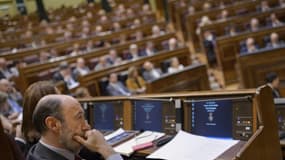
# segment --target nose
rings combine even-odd
[[[88,123],[87,120],[85,120],[83,125],[82,130],[86,131],[91,129],[91,127]]]

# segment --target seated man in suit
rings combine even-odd
[[[89,125],[84,117],[84,111],[81,106],[79,102],[71,96],[61,95],[48,95],[42,98],[41,98],[36,107],[33,114],[33,123],[36,129],[41,135],[39,142],[32,147],[29,152],[27,156],[27,160],[80,160],[81,158],[77,155],[83,145],[84,146],[94,152],[99,152],[105,159],[110,160],[122,160],[122,157],[113,150],[111,146],[108,145],[103,136],[100,132],[95,130],[91,130]]]
[[[148,56],[149,56],[153,55],[157,53],[157,49],[155,47],[153,42],[149,41],[146,43],[146,46],[144,50],[144,54]]]
[[[270,41],[267,45],[268,48],[277,48],[285,44],[284,43],[284,42],[279,40],[279,35],[277,33],[273,32],[274,33],[271,33],[270,37]]]
[[[243,54],[255,52],[258,50],[258,46],[255,44],[255,40],[251,37],[249,37],[248,39],[247,37],[246,44],[244,45],[247,45],[243,48],[241,48],[241,52],[240,50],[241,54]]]
[[[169,68],[168,69],[168,73],[172,73],[182,70],[184,67],[182,63],[181,65],[177,57],[173,57],[171,60],[171,64]]]
[[[270,16],[269,20],[267,25],[271,27],[277,27],[282,25],[283,24],[277,17],[275,13],[272,13]]]
[[[279,98],[281,97],[280,93],[278,89],[279,87],[279,83],[280,83],[278,75],[274,72],[271,72],[267,74],[265,80],[267,84],[272,90],[273,99],[274,98]]]
[[[270,10],[270,7],[267,0],[262,0],[260,6],[260,8],[258,8],[258,11],[264,12]]]
[[[109,77],[109,83],[107,87],[107,93],[108,91],[109,95],[114,96],[130,96],[131,94],[131,92],[119,81],[118,80],[117,74],[116,73],[112,73]]]
[[[0,58],[0,79],[5,78],[5,79],[9,79],[13,77],[14,76],[12,72],[11,72],[7,66],[7,63],[5,58]]]
[[[162,75],[162,73],[160,69],[155,69],[152,63],[148,61],[146,61],[143,65],[144,72],[143,73],[143,77],[146,81],[150,81],[154,80],[158,78]]]
[[[17,120],[15,119],[21,120],[22,118],[22,113],[23,109],[21,105],[17,102],[17,100],[13,98],[10,94],[11,88],[11,82],[6,79],[1,79],[0,82],[0,91],[6,94],[7,94],[7,103],[8,105],[5,111],[5,114],[2,115],[4,115],[11,120]]]
[[[131,44],[129,47],[129,52],[126,56],[125,59],[130,60],[134,60],[140,57],[141,56],[145,56],[141,54],[143,53],[140,53],[137,45],[135,44]]]
[[[95,67],[94,70],[97,71],[110,67],[110,65],[108,61],[107,60],[106,56],[101,56],[99,59],[98,63]]]
[[[162,32],[158,25],[154,25],[152,28],[152,37],[157,37],[162,35],[165,34],[163,30]]]
[[[54,81],[58,82],[59,81],[64,81],[66,84],[68,89],[71,89],[76,87],[80,84],[76,81],[76,79],[70,68],[70,67],[67,62],[64,61],[60,63],[59,67],[59,71],[54,74],[53,77]]]
[[[122,58],[117,55],[117,51],[115,49],[111,49],[110,51],[109,49],[109,52],[107,60],[109,64],[114,65],[120,64],[122,62]]]
[[[172,51],[173,50],[177,49],[178,47],[178,43],[177,39],[173,37],[174,38],[170,38],[168,41],[168,50]]]
[[[75,76],[77,80],[79,76],[82,76],[88,74],[90,72],[90,68],[89,70],[88,66],[85,65],[85,60],[82,58],[78,58],[76,62],[76,67],[73,71],[73,73]]]
[[[250,22],[250,29],[253,33],[254,32],[259,30],[259,20],[256,18],[252,18]]]

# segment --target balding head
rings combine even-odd
[[[11,85],[10,81],[6,79],[1,79],[0,82],[0,91],[7,93],[8,92]]]
[[[56,118],[62,121],[62,111],[61,107],[62,103],[62,98],[65,98],[65,95],[47,95],[40,99],[40,100],[36,106],[36,107],[33,114],[33,123],[35,127],[36,130],[41,134],[42,134],[48,130],[48,128],[45,121],[47,117],[51,116]]]
[[[34,111],[33,116],[33,121],[35,128],[41,135],[41,140],[44,140],[45,142],[57,147],[66,149],[74,153],[76,153],[80,150],[81,146],[78,142],[74,141],[73,137],[76,136],[84,137],[86,131],[90,130],[90,127],[86,121],[84,117],[84,112],[80,104],[77,100],[70,96],[64,95],[47,95],[40,100],[37,105]]]

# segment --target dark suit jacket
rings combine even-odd
[[[39,142],[31,148],[26,158],[28,160],[67,160],[66,158],[51,150],[44,146],[40,143]]]

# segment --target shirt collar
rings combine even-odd
[[[46,147],[51,150],[59,154],[69,160],[74,160],[75,154],[70,151],[68,151],[68,150],[56,147],[50,145],[45,143],[41,140],[39,142]]]

